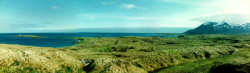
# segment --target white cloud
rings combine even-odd
[[[58,7],[56,6],[51,6],[52,9],[58,9]]]
[[[105,5],[110,5],[116,3],[116,1],[114,1],[108,2],[104,1],[100,4]]]
[[[185,4],[198,5],[201,7],[199,8],[204,8],[212,10],[214,10],[214,12],[218,12],[233,13],[248,14],[250,14],[250,0],[163,0],[161,1],[171,2]]]
[[[192,20],[204,22],[219,22],[223,21],[235,23],[243,24],[247,22],[250,22],[250,20],[249,15],[236,13],[215,13],[213,14],[206,14],[197,16],[191,19]]]
[[[136,8],[138,7],[133,4],[123,4],[119,6],[122,8],[129,9]]]
[[[89,16],[91,20],[95,20],[97,18],[94,16]]]
[[[120,5],[121,8],[128,9],[136,8],[139,9],[146,9],[146,7],[139,7],[133,4],[124,4]]]
[[[146,7],[138,7],[138,9],[146,9]]]
[[[184,24],[190,25],[193,24],[190,22],[196,21],[197,23],[200,22],[208,22],[212,21],[219,22],[223,21],[237,23],[241,24],[243,23],[250,22],[250,0],[160,0],[163,1],[177,3],[192,5],[195,5],[199,7],[200,8],[198,8],[191,10],[179,13],[177,13],[171,17],[173,17],[173,19],[182,18],[186,19],[188,21]],[[180,25],[182,24],[177,24]],[[199,25],[201,24],[196,24]]]
[[[242,24],[243,23],[250,22],[250,14],[249,10],[250,4],[249,0],[208,0],[187,0],[165,0],[163,1],[170,2],[185,4],[192,6],[196,6],[195,8],[191,8],[187,10],[183,10],[179,12],[177,12],[173,14],[168,14],[160,16],[148,15],[150,16],[136,16],[132,15],[132,16],[127,15],[109,14],[92,14],[94,15],[96,19],[101,18],[124,19],[127,19],[128,22],[124,23],[124,25],[129,26],[136,26],[140,27],[145,26],[160,27],[196,27],[200,25],[204,22],[208,22],[213,21],[218,22],[222,21],[231,22]],[[143,7],[142,7],[132,4],[123,4],[119,7],[126,9],[147,9]],[[134,24],[133,21],[138,21]]]

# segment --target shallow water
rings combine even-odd
[[[177,35],[168,35],[152,33],[0,33],[0,43],[7,44],[15,44],[31,46],[46,47],[55,47],[53,48],[61,47],[72,46],[76,44],[72,43],[73,41],[77,41],[73,39],[63,38],[55,38],[58,37],[114,37],[131,36],[148,37],[153,37],[151,36],[158,37],[177,37]],[[45,37],[48,37],[46,38],[36,38],[38,39],[23,37],[12,37],[15,36],[19,34],[26,35],[37,35]]]

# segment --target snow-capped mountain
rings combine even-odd
[[[240,24],[230,23],[222,21],[223,22],[206,22],[201,25],[198,27],[192,30],[189,30],[184,33],[187,34],[221,34],[236,33],[245,33],[250,32],[250,24],[249,22],[244,24]]]

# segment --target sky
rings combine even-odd
[[[205,22],[219,22],[223,21],[241,24],[248,22],[250,22],[250,0],[0,0],[0,33],[17,32],[33,32],[54,31],[61,32],[58,30],[66,30],[90,28],[147,28],[164,28],[162,27],[179,29],[186,28],[194,28],[200,25]],[[181,31],[175,31],[180,33],[184,31],[183,30]],[[114,30],[111,31],[120,30],[118,29]],[[148,30],[141,30],[144,31]]]

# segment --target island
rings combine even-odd
[[[35,35],[23,35],[19,34],[15,36],[12,37],[22,37],[35,38],[44,38],[46,37]]]

